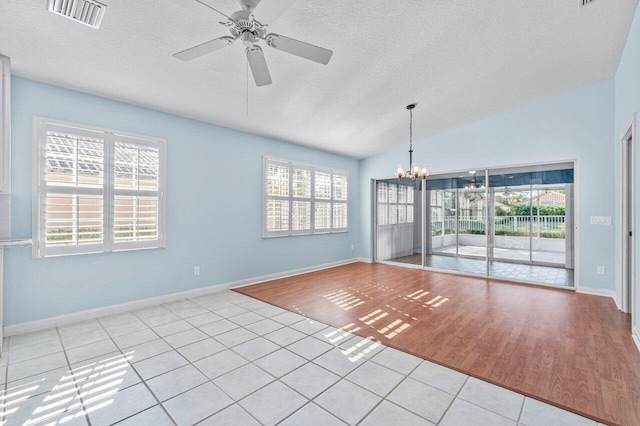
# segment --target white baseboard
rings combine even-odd
[[[216,292],[274,280],[321,270],[365,260],[357,258],[328,263],[255,277],[236,281],[198,288],[186,291],[148,298],[71,313],[53,317],[10,325],[4,327],[4,336],[9,336],[52,328],[72,323],[125,312],[159,304],[171,302],[187,298],[192,298]]]
[[[358,259],[357,257],[357,261],[367,263],[374,263],[372,258],[359,257]]]
[[[281,272],[237,281],[229,283],[229,288],[238,288],[250,285],[274,280],[303,274],[349,264],[359,262],[359,258],[352,258],[350,259],[318,265]]]
[[[614,303],[615,303],[618,310],[622,311],[622,305],[619,297],[617,293],[615,291],[613,295]]]
[[[636,327],[632,327],[632,337],[639,351],[640,351],[640,332]]]
[[[612,290],[585,287],[579,286],[581,287],[576,288],[576,292],[585,294],[594,295],[598,296],[611,297],[619,310],[620,308],[620,303],[616,293]]]

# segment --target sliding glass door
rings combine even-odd
[[[457,248],[458,256],[484,259],[487,255],[487,241],[486,237],[487,223],[487,199],[484,188],[472,188],[466,189],[458,190],[458,227],[457,231],[458,241]]]
[[[375,203],[375,260],[409,264],[435,269],[559,286],[573,286],[573,163],[469,171],[430,176],[425,183],[394,179],[377,181]]]
[[[566,237],[567,231],[567,195],[571,195],[572,184],[563,185],[532,185],[531,211],[532,219],[532,239],[531,260],[535,263],[562,265],[566,265],[567,251]]]
[[[508,261],[527,262],[532,262],[531,244],[532,240],[532,227],[531,190],[530,185],[499,188],[492,188],[494,196],[494,211],[495,217],[494,222],[493,247],[493,259]]]

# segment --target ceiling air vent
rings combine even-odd
[[[596,0],[580,0],[580,5],[582,6],[586,6],[594,2]]]
[[[89,26],[93,28],[98,29],[102,20],[106,6],[106,5],[93,0],[48,0],[48,10],[54,13],[65,17]]]

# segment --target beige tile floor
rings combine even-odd
[[[231,291],[225,291],[208,295],[8,338],[5,343],[6,351],[0,360],[0,375],[2,394],[2,424],[13,425],[45,424],[50,425],[258,425],[431,425],[596,425],[595,422],[429,362]]]

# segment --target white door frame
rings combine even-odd
[[[621,285],[621,309],[622,311],[633,315],[633,302],[636,289],[635,268],[635,235],[632,234],[636,232],[635,228],[635,171],[636,167],[635,154],[636,134],[635,130],[636,124],[636,114],[634,113],[627,129],[620,139],[621,157]],[[632,205],[629,207],[627,195],[630,188],[634,195]],[[628,259],[632,259],[629,265]],[[627,187],[631,184],[631,188]]]

